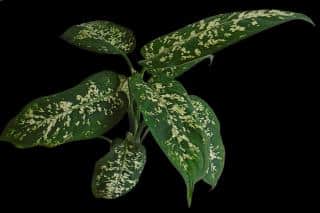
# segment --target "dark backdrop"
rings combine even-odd
[[[319,97],[316,88],[318,80],[315,73],[320,70],[315,61],[319,58],[319,47],[315,45],[320,33],[310,25],[298,20],[275,28],[233,46],[216,55],[212,67],[208,67],[207,61],[200,64],[180,78],[190,93],[203,97],[214,109],[221,122],[222,132],[227,154],[225,170],[219,183],[214,191],[207,193],[209,187],[202,183],[198,184],[195,191],[192,209],[206,208],[218,212],[234,208],[241,211],[252,210],[258,212],[267,208],[274,210],[303,207],[305,211],[312,204],[314,196],[307,189],[317,189],[309,184],[317,167],[312,167],[316,156],[311,154],[311,144],[319,142],[309,137],[311,130],[311,123],[306,118],[316,119],[311,112],[314,100]],[[106,19],[123,25],[135,31],[138,42],[137,50],[146,42],[156,37],[208,16],[225,12],[248,9],[274,8],[306,13],[319,25],[319,12],[314,0],[306,1],[248,1],[215,0],[209,1],[149,1],[145,3],[118,1],[81,2],[73,1],[20,1],[5,0],[0,2],[0,37],[1,69],[0,86],[1,95],[0,114],[0,129],[29,101],[38,97],[58,92],[74,85],[90,74],[105,69],[111,69],[123,73],[128,73],[127,66],[122,58],[115,56],[100,56],[72,47],[59,39],[59,35],[70,25],[97,19]],[[182,179],[164,156],[152,138],[148,137],[145,143],[148,153],[148,161],[139,183],[135,189],[122,198],[115,200],[99,200],[92,196],[90,186],[94,163],[109,149],[103,141],[95,140],[69,144],[53,149],[37,148],[25,150],[19,150],[7,143],[0,143],[0,212],[6,212],[5,207],[43,210],[56,208],[61,209],[68,208],[88,210],[92,212],[105,212],[126,209],[130,210],[153,209],[186,209],[185,188]],[[125,120],[108,136],[123,135],[127,124]],[[140,59],[138,52],[129,56],[134,60]]]

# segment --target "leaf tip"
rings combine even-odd
[[[67,33],[65,32],[63,32],[60,36],[59,34],[59,39],[63,40],[64,41],[68,41]]]
[[[10,143],[3,135],[2,133],[0,136],[0,141],[6,143]],[[11,142],[11,144],[12,144],[12,143]]]
[[[13,145],[15,148],[20,149],[25,149],[35,147],[31,144],[23,144],[14,140],[12,140],[2,135],[0,137],[0,141],[6,143]]]
[[[213,62],[214,56],[215,55],[210,54],[212,55],[208,55],[209,63],[209,67],[211,67]]]
[[[314,28],[316,26],[315,22],[310,18],[308,16],[308,23],[310,23]]]
[[[215,188],[217,184],[215,183],[216,184],[212,184],[209,190],[208,191],[208,192],[212,192]]]
[[[192,183],[188,185],[187,188],[187,198],[188,208],[191,208],[192,203],[192,199],[194,188],[194,184]]]
[[[303,14],[301,14],[302,18],[300,19],[309,23],[314,27],[316,26],[315,22],[308,16]]]

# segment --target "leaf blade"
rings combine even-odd
[[[146,160],[146,152],[144,147],[140,144],[132,142],[125,140],[118,139],[111,148],[110,152],[97,161],[94,172],[92,182],[92,191],[95,197],[99,198],[110,199],[114,199],[119,197],[127,193],[133,189],[137,184],[144,167]]]
[[[223,171],[225,160],[225,151],[220,131],[220,126],[219,121],[217,117],[212,109],[205,101],[195,95],[190,96],[192,104],[195,110],[195,114],[202,126],[203,130],[209,139],[209,165],[206,174],[203,179],[207,184],[211,185],[212,190],[215,187]]]
[[[1,135],[0,139],[12,143],[19,148],[27,148],[35,146],[39,146],[54,147],[69,142],[94,138],[104,133],[120,121],[126,112],[128,103],[126,94],[118,89],[120,82],[118,74],[109,71],[105,71],[92,75],[76,86],[65,91],[52,95],[36,99],[25,106],[19,114],[10,121]]]
[[[68,29],[62,34],[61,38],[71,44],[83,49],[101,54],[124,54],[132,52],[135,48],[136,42],[134,35],[132,31],[124,27],[109,21],[96,20],[98,21],[94,21],[88,22],[73,26]]]
[[[192,106],[189,100],[186,92],[182,85],[176,81],[162,76],[153,79],[151,83],[145,83],[140,75],[135,75],[129,79],[129,87],[132,93],[140,111],[144,115],[144,120],[154,138],[164,153],[183,178],[187,188],[187,196],[188,204],[191,205],[192,193],[196,182],[200,180],[205,174],[208,162],[207,155],[207,150],[208,144],[206,139],[199,128],[199,125],[192,114]]]
[[[313,24],[312,20],[303,14],[277,10],[255,10],[251,11],[247,11],[222,14],[210,17],[186,26],[176,31],[160,37],[150,42],[142,47],[141,53],[145,59],[141,64],[148,70],[179,65],[196,59],[203,56],[213,54],[239,41],[258,33],[283,23],[294,20],[303,20]]]

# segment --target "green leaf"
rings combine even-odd
[[[194,110],[196,116],[201,124],[203,130],[206,135],[209,139],[209,166],[205,176],[203,180],[214,188],[216,185],[222,173],[224,167],[225,155],[224,144],[223,146],[222,138],[220,132],[220,125],[216,115],[209,105],[205,101],[200,98],[196,96],[190,96],[191,100]]]
[[[193,114],[193,107],[185,90],[180,83],[164,76],[153,78],[152,82],[148,83],[144,82],[141,76],[137,74],[129,79],[129,88],[132,93],[140,111],[144,115],[144,120],[156,141],[167,157],[183,178],[187,187],[187,199],[190,206],[191,203],[192,193],[196,182],[203,178],[207,170],[208,164],[208,142]]]
[[[92,182],[92,190],[95,197],[99,198],[112,199],[117,198],[127,193],[134,188],[137,183],[142,172],[146,161],[146,152],[144,147],[140,144],[132,142],[125,140],[117,139],[113,144],[110,152],[100,159],[96,164]]]
[[[99,21],[94,21],[72,26],[61,36],[65,41],[78,47],[84,49],[94,52],[102,54],[123,54],[132,52],[134,50],[136,42],[133,32],[121,26],[111,22],[107,21],[97,20]]]
[[[253,11],[237,12],[222,14],[207,18],[187,26],[169,34],[160,37],[143,46],[141,53],[145,59],[142,63],[141,63],[148,72],[154,73],[153,69],[157,69],[166,67],[177,66],[184,64],[207,55],[213,54],[239,41],[265,30],[283,23],[294,20],[302,20],[313,23],[310,18],[302,14],[284,11],[274,10],[255,10]],[[176,75],[169,72],[169,77]],[[164,70],[159,69],[160,72]]]
[[[1,135],[0,139],[11,143],[20,148],[26,148],[36,146],[54,147],[61,144],[73,141],[82,140],[93,138],[101,135],[118,123],[127,111],[128,100],[126,95],[123,91],[123,80],[121,81],[119,75],[110,71],[104,71],[91,76],[76,86],[63,92],[37,99],[28,104],[16,117],[11,120]],[[120,77],[124,80],[124,76]]]

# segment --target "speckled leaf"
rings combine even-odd
[[[128,101],[125,92],[122,92],[123,88],[124,77],[121,75],[121,81],[118,74],[108,71],[104,71],[91,76],[78,85],[66,91],[37,99],[28,104],[16,117],[11,120],[3,132],[0,139],[11,142],[16,146],[20,148],[26,148],[36,146],[40,146],[53,147],[68,142],[93,138],[98,136],[104,133],[115,125],[123,117],[127,110]]]
[[[133,32],[121,26],[111,22],[98,20],[77,25],[70,27],[61,37],[69,43],[77,46],[84,49],[102,54],[120,54],[129,53],[134,50],[136,41]]]
[[[213,54],[224,48],[241,40],[249,37],[262,31],[283,23],[293,20],[303,20],[312,23],[312,20],[308,17],[302,14],[284,11],[274,10],[256,10],[250,11],[228,13],[210,17],[187,26],[181,29],[166,35],[160,37],[143,46],[141,52],[145,60],[141,63],[150,73],[154,72],[153,69],[173,66],[177,66],[207,55]],[[173,74],[169,72],[169,76]]]
[[[142,172],[146,161],[146,152],[144,147],[140,144],[132,142],[125,140],[117,139],[111,147],[111,151],[99,160],[96,164],[92,182],[92,190],[95,197],[99,198],[112,199],[117,198],[127,193],[134,188],[137,183]]]
[[[135,75],[129,79],[129,89],[132,93],[140,111],[144,115],[144,120],[156,141],[173,165],[183,177],[187,187],[187,199],[190,206],[194,186],[194,184],[204,176],[206,172],[208,164],[208,142],[205,136],[203,135],[199,124],[193,116],[193,107],[185,90],[180,83],[164,76],[155,77],[151,83],[145,83],[142,79],[140,75]]]
[[[200,122],[204,132],[209,139],[209,166],[206,174],[203,180],[214,188],[218,181],[222,173],[224,167],[225,155],[224,144],[223,146],[222,138],[220,132],[220,125],[216,115],[209,105],[205,101],[200,98],[196,96],[190,96],[193,107],[195,111],[196,116],[199,121]]]

